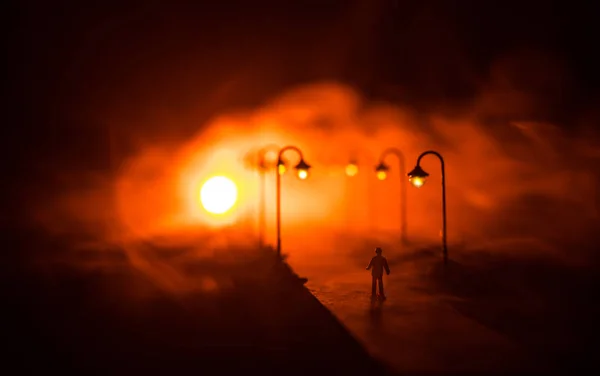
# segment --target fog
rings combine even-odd
[[[422,95],[413,101],[373,99],[368,90],[341,80],[322,80],[289,87],[254,106],[212,111],[220,104],[236,103],[235,91],[259,93],[258,85],[273,86],[300,72],[330,72],[313,76],[338,77],[347,61],[366,66],[379,32],[372,25],[386,10],[324,13],[321,20],[312,14],[308,17],[321,44],[302,39],[304,28],[287,36],[299,44],[276,42],[275,33],[265,26],[264,37],[234,36],[223,49],[219,38],[196,38],[216,32],[215,21],[198,30],[198,13],[185,8],[169,11],[157,6],[154,16],[125,32],[126,17],[108,23],[77,43],[73,59],[64,68],[64,92],[82,90],[79,98],[60,105],[85,127],[94,124],[108,136],[104,148],[111,157],[111,171],[51,171],[61,191],[41,202],[29,200],[29,219],[54,236],[67,237],[77,253],[124,253],[128,262],[172,290],[191,286],[177,268],[165,262],[152,249],[172,250],[179,260],[224,258],[230,249],[250,251],[258,245],[259,177],[255,168],[259,149],[267,145],[298,146],[312,168],[309,180],[297,180],[291,171],[282,177],[282,245],[291,263],[362,263],[374,246],[382,246],[389,257],[441,244],[441,174],[439,161],[429,154],[420,164],[431,176],[422,188],[408,186],[406,203],[400,201],[400,184],[408,184],[393,154],[384,161],[392,168],[386,181],[376,180],[374,169],[384,149],[393,147],[402,151],[409,172],[422,152],[435,149],[445,159],[447,196],[447,237],[451,258],[460,253],[484,252],[557,258],[564,262],[586,263],[595,242],[600,208],[598,199],[599,113],[592,107],[564,115],[574,88],[573,74],[559,57],[530,48],[498,53],[483,74],[473,69],[467,51],[468,39],[443,8],[428,15],[429,7],[392,26],[385,43],[391,44],[401,28],[405,39],[396,48],[409,51],[399,81],[412,82],[412,88],[427,87],[423,92],[444,92],[442,79],[476,90],[470,100],[426,101]],[[213,175],[226,175],[238,185],[239,197],[235,207],[223,216],[210,215],[202,208],[198,194],[203,183]],[[275,176],[272,170],[266,178],[267,244],[275,245]],[[401,206],[406,204],[408,246],[400,244]],[[346,177],[345,166],[352,159],[358,160],[359,175]],[[300,159],[291,149],[283,157],[293,167]],[[285,51],[295,51],[288,60],[303,60],[288,71]],[[372,65],[355,71],[366,76],[377,66],[375,56]],[[236,18],[251,30],[251,17]],[[410,98],[411,84],[397,89]],[[288,18],[282,16],[276,20],[287,30]],[[260,74],[253,74],[252,65],[261,66]],[[257,11],[259,19],[275,18]]]
[[[544,122],[545,108],[550,108],[568,84],[556,78],[568,75],[559,64],[551,64],[537,55],[522,54],[497,60],[473,102],[457,107],[441,106],[424,112],[399,103],[368,100],[360,91],[341,82],[324,81],[290,88],[255,108],[245,108],[218,114],[198,126],[193,138],[177,139],[177,128],[194,126],[197,118],[193,111],[171,118],[163,113],[154,114],[151,107],[138,115],[153,129],[164,129],[150,139],[141,134],[114,133],[112,138],[113,172],[61,176],[65,190],[53,203],[34,210],[32,219],[54,235],[78,235],[77,249],[83,252],[124,251],[130,263],[174,290],[189,285],[181,274],[149,252],[144,244],[169,249],[188,247],[187,258],[222,257],[225,249],[253,249],[258,243],[259,180],[256,168],[258,150],[266,145],[297,146],[312,167],[310,178],[302,182],[290,172],[282,176],[282,248],[294,263],[342,263],[361,254],[370,255],[372,245],[382,245],[390,257],[422,247],[438,246],[441,241],[441,174],[439,161],[431,155],[424,158],[421,165],[431,176],[422,188],[408,187],[407,202],[409,247],[400,245],[400,185],[407,178],[399,175],[399,161],[391,154],[384,161],[392,168],[386,181],[377,180],[373,171],[383,150],[394,146],[403,152],[409,172],[421,152],[434,149],[444,156],[446,172],[448,241],[451,252],[489,252],[535,254],[577,263],[585,262],[598,226],[598,135],[593,113],[574,114],[567,125]],[[235,207],[223,216],[210,215],[200,205],[199,192],[202,183],[215,174],[227,176],[238,185],[239,197]],[[275,245],[275,176],[272,170],[266,178],[267,244]],[[126,129],[131,119],[115,112],[93,119],[108,129]],[[359,162],[359,175],[346,177],[345,166],[353,158]],[[124,159],[118,148],[125,142],[136,146]],[[300,157],[290,150],[283,157],[292,167]]]

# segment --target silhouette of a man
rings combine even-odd
[[[372,269],[372,296],[375,297],[376,295],[376,288],[377,282],[379,285],[379,294],[381,299],[386,299],[384,292],[383,278],[383,274],[384,268],[388,276],[390,273],[389,267],[386,258],[382,254],[382,249],[378,246],[375,251],[377,255],[373,257],[367,267],[366,270]]]

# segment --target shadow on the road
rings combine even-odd
[[[596,340],[589,333],[599,312],[592,293],[597,282],[587,271],[571,269],[545,260],[521,259],[502,257],[491,258],[488,254],[484,263],[466,265],[451,260],[447,266],[437,262],[430,271],[430,292],[456,297],[447,302],[461,314],[474,320],[523,344],[540,358],[544,358],[557,369],[563,371],[571,371],[591,366],[592,354],[589,352]]]
[[[65,269],[53,274],[51,282],[44,274],[13,275],[3,283],[2,299],[12,331],[7,338],[12,344],[10,358],[23,374],[32,373],[42,364],[45,371],[57,371],[69,374],[129,375],[134,374],[243,374],[249,371],[260,372],[264,375],[332,372],[349,375],[382,374],[386,372],[363,348],[343,326],[306,288],[286,264],[276,260],[274,255],[261,255],[251,258],[246,255],[238,263],[207,259],[184,263],[180,269],[184,274],[210,276],[219,281],[232,281],[226,287],[209,293],[199,289],[186,294],[175,295],[156,286],[147,275],[132,268],[109,269],[90,273],[75,269]]]
[[[369,309],[369,315],[370,321],[372,325],[375,329],[382,329],[383,306],[383,302],[374,298],[371,298]]]
[[[484,270],[472,268],[465,265],[449,259],[447,266],[440,262],[436,262],[430,271],[430,275],[434,284],[438,290],[467,299],[497,298],[514,294],[519,294],[520,290],[516,290],[512,289],[513,282],[508,275],[500,273],[491,273],[489,267]]]

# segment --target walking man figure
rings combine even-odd
[[[382,254],[382,249],[378,246],[375,251],[376,255],[371,260],[366,269],[367,270],[372,269],[372,298],[376,297],[376,288],[377,282],[379,285],[379,295],[380,299],[385,300],[386,298],[384,292],[383,278],[383,274],[384,268],[388,276],[390,273],[389,267],[386,258]]]

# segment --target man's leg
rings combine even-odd
[[[385,296],[384,292],[383,277],[379,277],[378,279],[379,287],[379,295],[383,297]]]
[[[372,277],[372,295],[375,296],[376,294],[376,286],[377,278],[373,276]]]

